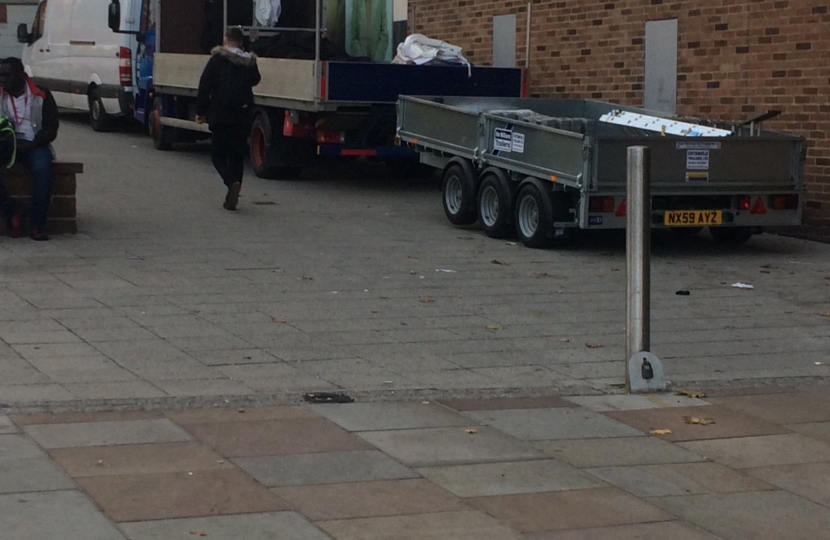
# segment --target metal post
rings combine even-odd
[[[636,146],[628,148],[627,193],[627,270],[628,274],[627,293],[626,387],[630,391],[639,391],[665,388],[662,366],[657,358],[650,353],[650,286],[651,232],[650,153],[648,147]]]
[[[531,31],[532,9],[532,2],[528,2],[527,9],[527,18],[526,41],[526,52],[525,67],[528,68],[530,67],[530,57],[531,53],[530,49],[531,45]]]
[[[321,36],[323,9],[323,0],[316,0],[315,29],[315,68],[314,68],[316,84],[315,97],[315,102],[318,103],[322,100],[321,89],[322,80],[321,49]]]

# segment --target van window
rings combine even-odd
[[[46,16],[47,2],[45,1],[39,5],[34,21],[32,30],[33,40],[36,41],[43,37],[45,24],[46,20]]]

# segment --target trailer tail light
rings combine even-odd
[[[794,210],[798,208],[799,203],[799,199],[798,195],[774,195],[776,196],[771,196],[769,206],[776,210]]]
[[[122,87],[128,87],[132,86],[132,54],[130,49],[126,47],[121,47],[119,50],[119,73],[120,83]]]
[[[627,200],[623,198],[620,204],[615,213],[616,217],[626,217],[627,215]]]
[[[761,197],[758,197],[756,201],[751,210],[751,214],[758,215],[763,215],[767,213],[766,207]]]
[[[615,199],[612,197],[591,197],[589,201],[589,212],[594,213],[611,213],[615,211]]]
[[[747,196],[740,196],[737,200],[737,209],[740,211],[749,211],[751,208],[751,197]]]
[[[345,132],[327,131],[318,131],[317,134],[317,142],[320,144],[345,144]]]

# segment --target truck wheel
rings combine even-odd
[[[487,174],[479,187],[478,200],[478,215],[483,230],[488,237],[501,239],[509,236],[514,231],[511,227],[512,220],[513,198],[508,181],[494,174]]]
[[[267,113],[257,114],[252,124],[250,138],[250,159],[255,173],[258,177],[268,179],[290,179],[299,177],[302,171],[301,167],[285,165],[289,155],[293,140],[282,137],[274,137],[271,127],[271,123]]]
[[[554,222],[552,216],[550,195],[532,183],[527,183],[521,188],[517,197],[515,214],[516,230],[519,238],[525,246],[532,248],[547,248],[552,246],[551,231]]]
[[[475,181],[460,163],[453,163],[445,170],[443,178],[443,204],[445,213],[449,221],[455,225],[468,225],[476,222],[476,204]]]
[[[729,246],[740,246],[749,240],[752,235],[752,229],[749,227],[710,227],[710,232],[717,243]]]
[[[97,132],[105,132],[110,130],[112,126],[112,118],[106,111],[99,93],[97,89],[92,89],[89,94],[88,99],[90,124],[93,130]]]
[[[152,114],[150,125],[150,129],[154,148],[163,151],[168,151],[172,149],[174,133],[172,127],[161,125],[161,112],[159,108],[155,108]]]

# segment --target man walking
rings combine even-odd
[[[261,80],[255,55],[242,51],[244,37],[240,29],[232,28],[226,31],[223,46],[214,48],[200,80],[198,92],[196,122],[201,123],[208,122],[212,133],[211,153],[213,164],[227,187],[227,193],[223,207],[230,211],[236,210],[244,172],[244,159],[253,103],[253,89]]]
[[[17,162],[24,164],[30,171],[32,178],[32,191],[29,224],[31,238],[37,241],[45,241],[49,239],[46,233],[47,217],[51,196],[53,173],[53,155],[50,146],[57,136],[59,126],[58,109],[52,94],[46,89],[39,87],[26,75],[22,61],[18,58],[11,57],[0,61],[0,115],[13,121],[17,140]],[[9,222],[8,232],[11,237],[19,237],[22,233],[22,216],[14,200],[9,194],[4,183],[0,181],[0,211],[6,215]]]

